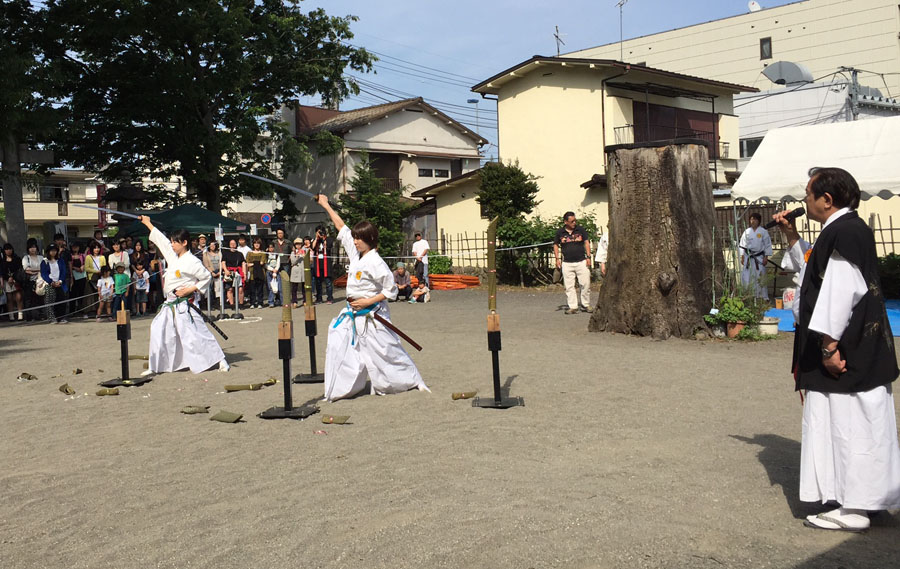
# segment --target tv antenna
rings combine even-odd
[[[748,8],[750,12],[757,12],[761,10],[762,8],[760,4],[755,0],[750,0],[748,3]]]
[[[623,30],[623,18],[624,6],[629,0],[619,0],[616,5],[619,7],[620,11],[620,61],[624,61],[624,50],[623,43],[624,39]]]
[[[557,50],[557,56],[560,57],[560,45],[565,45],[565,41],[561,38],[567,34],[560,34],[559,31],[558,26],[555,26],[555,30],[554,37],[556,42]]]

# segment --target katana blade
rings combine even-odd
[[[78,207],[111,213],[112,214],[116,214],[135,219],[139,220],[141,216],[120,211],[107,208],[92,206],[84,204],[77,204],[71,203],[69,204],[75,207]]]
[[[318,197],[314,194],[305,190],[300,189],[290,185],[260,176],[245,172],[241,172],[238,174],[261,181],[270,183],[284,188],[310,197],[315,201]]]

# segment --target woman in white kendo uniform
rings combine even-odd
[[[219,371],[228,371],[230,367],[223,352],[199,313],[190,309],[189,304],[192,298],[196,301],[199,292],[206,291],[211,280],[211,274],[190,250],[190,234],[185,230],[176,230],[169,239],[158,229],[153,226],[148,216],[141,216],[140,220],[150,231],[150,240],[165,259],[166,267],[163,280],[164,284],[163,293],[165,300],[151,323],[148,369],[141,375],[146,375],[177,371],[188,368],[194,373],[200,373],[218,365]]]
[[[387,300],[395,300],[398,293],[392,272],[376,250],[378,243],[378,229],[368,221],[360,222],[351,230],[330,206],[325,195],[319,195],[318,202],[329,215],[338,232],[338,238],[350,260],[346,291],[348,304],[329,326],[325,370],[325,399],[331,401],[352,396],[364,389],[367,378],[371,383],[371,392],[380,395],[402,392],[414,389],[429,391],[411,358],[401,345],[399,336],[373,318],[372,313],[377,312],[379,316],[389,321],[390,317]]]

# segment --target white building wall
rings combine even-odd
[[[446,123],[437,115],[407,109],[376,120],[366,125],[354,128],[344,136],[346,146],[353,149],[365,149],[373,151],[384,151],[449,154],[479,158],[478,146],[474,139],[462,133],[454,126]]]
[[[780,61],[790,61],[805,64],[816,79],[827,77],[843,65],[885,74],[886,88],[894,97],[900,94],[900,46],[897,41],[900,30],[900,2],[896,0],[805,0],[786,5],[627,40],[623,44],[625,62],[644,63],[651,67],[744,85],[766,88],[772,84],[760,73],[768,64]],[[620,44],[616,42],[565,54],[565,56],[620,60]],[[760,38],[772,38],[772,59],[760,60]]]

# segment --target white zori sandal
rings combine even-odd
[[[838,508],[828,512],[808,516],[804,521],[804,526],[813,528],[838,531],[857,532],[863,532],[870,528],[870,521],[864,510]]]

